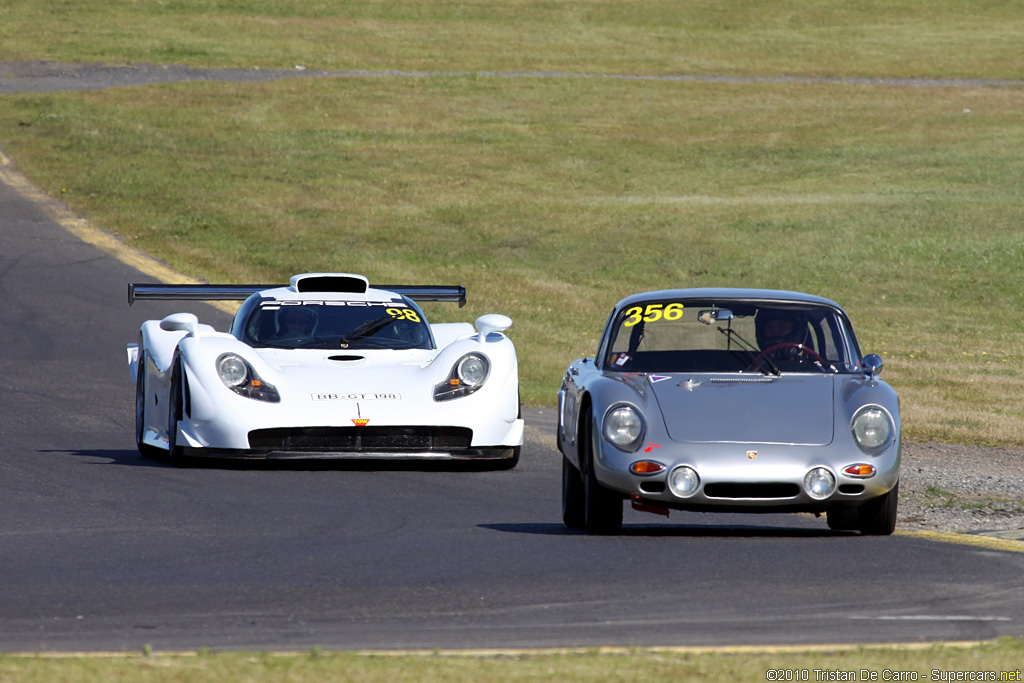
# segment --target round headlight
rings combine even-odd
[[[630,405],[620,405],[611,409],[605,416],[603,428],[604,434],[607,440],[624,450],[634,450],[639,446],[643,431],[644,424],[641,415]]]
[[[835,477],[830,470],[823,467],[818,467],[809,471],[804,478],[804,486],[807,493],[812,499],[821,500],[827,498],[834,492],[836,484]]]
[[[679,497],[689,497],[696,493],[700,484],[700,480],[695,470],[687,466],[681,466],[674,469],[670,474],[668,480],[669,487],[673,494]]]
[[[885,450],[891,443],[893,432],[892,421],[884,410],[877,406],[866,406],[857,412],[851,424],[851,431],[858,446],[866,454],[875,455]]]
[[[476,386],[482,384],[486,378],[488,373],[488,365],[486,360],[482,356],[475,355],[468,355],[460,360],[457,367],[457,373],[459,381],[463,384],[470,386]]]
[[[218,359],[217,363],[217,367],[220,377],[225,384],[230,387],[236,387],[245,383],[248,378],[248,368],[244,360],[239,356],[232,354],[225,354]]]

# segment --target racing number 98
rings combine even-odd
[[[684,311],[684,304],[677,302],[666,304],[649,304],[645,307],[638,306],[629,308],[625,313],[626,318],[622,325],[625,327],[631,327],[641,322],[654,322],[661,319],[672,321],[677,320],[682,318]]]
[[[396,319],[403,319],[415,322],[420,322],[420,319],[414,309],[410,308],[386,308],[386,313]]]

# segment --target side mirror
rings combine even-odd
[[[489,314],[479,317],[475,323],[481,341],[486,342],[491,334],[497,332],[501,332],[509,328],[513,321],[507,316],[499,314]]]
[[[875,354],[869,354],[863,358],[862,364],[865,373],[869,379],[875,379],[880,373],[883,367],[883,361],[881,357]]]
[[[160,324],[160,328],[165,331],[184,331],[193,336],[197,336],[199,325],[197,316],[190,313],[177,313],[168,316],[161,320]]]

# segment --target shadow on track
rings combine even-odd
[[[631,525],[625,524],[620,532],[610,537],[703,537],[726,538],[811,538],[853,536],[859,535],[852,532],[837,532],[826,529],[790,528],[771,526],[723,525],[719,526],[686,524],[670,525]],[[559,523],[528,523],[526,524],[482,524],[477,527],[505,533],[563,536],[591,536],[586,530],[570,529]]]
[[[45,450],[38,453],[59,453],[88,458],[104,458],[109,462],[94,462],[89,464],[140,467],[178,467],[184,469],[246,470],[257,471],[337,471],[378,472],[485,472],[500,471],[492,461],[407,460],[314,458],[308,459],[270,459],[191,458],[182,463],[175,463],[164,457],[145,457],[135,450],[117,450],[100,449],[96,450]]]

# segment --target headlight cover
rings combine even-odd
[[[435,386],[433,397],[435,401],[446,401],[470,395],[483,386],[489,375],[489,362],[485,355],[477,353],[470,353],[463,356],[454,364],[450,373],[445,381]]]
[[[631,405],[622,403],[614,405],[605,413],[603,424],[603,433],[606,439],[620,449],[629,452],[635,451],[641,445],[645,426],[642,416],[638,410]]]
[[[276,387],[263,381],[248,362],[238,355],[233,353],[225,353],[218,357],[216,364],[218,374],[223,383],[230,389],[241,396],[255,400],[273,403],[280,403],[280,396]]]
[[[868,405],[859,409],[851,422],[851,432],[858,446],[867,455],[878,455],[887,449],[893,442],[894,428],[893,422],[887,411],[876,405]]]

